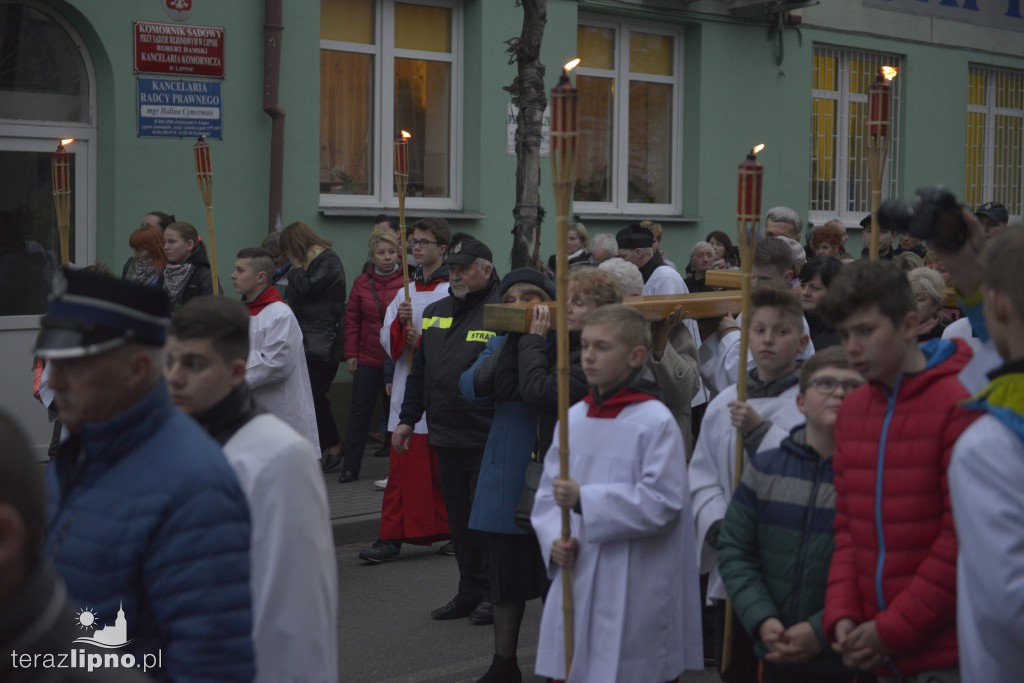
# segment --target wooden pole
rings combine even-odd
[[[61,141],[52,158],[51,166],[52,184],[52,189],[58,233],[61,264],[66,267],[69,262],[70,247],[69,242],[70,220],[71,180],[70,172],[71,162],[71,156],[65,149],[65,145],[71,143],[74,139],[66,139]]]
[[[889,82],[896,74],[896,69],[882,66],[873,84],[869,87],[868,114],[866,125],[866,141],[869,159],[868,169],[871,186],[871,232],[869,242],[869,260],[879,259],[879,233],[878,210],[881,200],[885,163],[888,152],[891,111],[891,89]]]
[[[212,164],[209,146],[204,136],[200,136],[194,148],[197,182],[205,208],[208,231],[209,258],[213,283],[213,295],[220,295],[220,288],[217,263],[215,226],[213,214],[212,193]]]
[[[751,150],[745,162],[740,165],[737,216],[738,246],[742,271],[739,364],[737,382],[737,401],[745,401],[747,397],[747,362],[749,339],[751,272],[755,245],[759,238],[763,169],[756,161],[756,154],[760,147]],[[732,602],[730,598],[726,603],[722,655],[722,674],[728,670],[731,655],[734,626]],[[744,466],[744,435],[741,428],[737,428],[732,483],[733,492],[738,487]]]
[[[394,175],[397,195],[399,204],[399,221],[401,265],[403,280],[403,292],[405,301],[410,303],[408,255],[405,215],[405,202],[407,193],[408,175],[408,141],[411,136],[403,130],[395,139]],[[413,360],[414,350],[407,346],[407,352],[410,368]]]
[[[559,478],[569,479],[568,411],[569,407],[569,333],[567,319],[568,259],[567,243],[568,221],[575,183],[577,132],[577,91],[568,80],[568,64],[552,93],[551,154],[556,216],[556,300],[563,303],[555,310],[556,332],[556,374],[558,391],[559,459]],[[562,575],[565,666],[565,680],[569,680],[574,650],[574,617],[572,573],[568,568],[563,568]],[[568,540],[571,535],[570,510],[562,508],[562,540]]]

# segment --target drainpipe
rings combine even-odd
[[[265,0],[264,47],[264,80],[263,109],[272,120],[269,201],[269,217],[268,232],[281,229],[282,221],[285,112],[278,104],[280,79],[281,49],[281,41],[283,29],[283,0]]]

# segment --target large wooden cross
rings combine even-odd
[[[705,273],[705,282],[707,286],[722,288],[728,290],[738,290],[741,286],[742,272],[737,270],[710,270]],[[943,305],[946,308],[959,308],[959,303],[955,291],[951,289],[946,289]]]
[[[689,294],[646,296],[626,300],[622,303],[633,307],[643,314],[645,319],[651,322],[665,320],[677,306],[681,306],[689,319],[717,318],[727,314],[735,314],[740,305],[740,296],[738,292],[705,292]],[[501,332],[529,333],[535,303],[513,303],[511,304],[486,304],[484,314],[484,325],[486,329]],[[559,302],[548,302],[548,306],[552,308],[552,330],[554,327],[554,311]]]

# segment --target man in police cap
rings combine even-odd
[[[126,644],[117,652],[133,655],[138,663],[151,656],[160,657],[162,678],[178,681],[250,681],[254,675],[249,560],[250,519],[246,501],[236,477],[217,445],[196,423],[172,407],[162,378],[163,356],[170,306],[164,291],[123,282],[99,273],[62,269],[34,350],[49,363],[56,407],[71,436],[61,444],[48,472],[50,507],[43,551],[67,584],[72,600],[109,628],[126,623]]]
[[[467,528],[483,451],[493,416],[493,410],[473,406],[463,396],[458,385],[462,373],[470,367],[494,333],[483,327],[484,305],[498,302],[498,278],[493,267],[491,251],[484,243],[469,237],[465,237],[452,247],[447,260],[450,276],[449,296],[430,305],[424,310],[421,336],[407,383],[398,424],[392,436],[392,444],[400,453],[408,447],[414,427],[425,411],[430,428],[429,443],[438,450],[439,474],[460,576],[458,593],[449,603],[430,612],[434,619],[455,619],[469,616],[473,624],[488,624],[493,621],[486,570],[485,542],[480,534]]]

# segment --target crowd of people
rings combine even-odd
[[[578,220],[568,230],[568,297],[556,303],[555,260],[499,275],[491,247],[434,217],[416,221],[403,239],[394,220],[379,215],[368,237],[367,260],[349,292],[339,254],[308,226],[296,222],[236,255],[229,278],[235,296],[217,296],[204,243],[193,226],[161,212],[148,213],[130,239],[132,254],[119,280],[100,267],[59,269],[36,347],[35,393],[56,421],[45,488],[18,427],[0,414],[0,434],[10,451],[0,465],[0,642],[14,654],[0,662],[0,680],[39,680],[18,656],[45,657],[66,634],[71,604],[132,617],[131,639],[120,650],[141,662],[160,652],[159,681],[338,681],[337,574],[323,474],[340,468],[340,483],[358,481],[370,431],[386,432],[389,458],[378,539],[358,556],[368,566],[399,559],[404,544],[441,545],[459,567],[454,596],[429,616],[493,626],[495,652],[481,683],[520,682],[520,628],[529,600],[544,600],[535,672],[554,681],[670,681],[713,660],[724,681],[789,683],[1010,681],[1022,667],[1024,539],[1024,292],[1017,270],[1024,261],[1024,229],[1009,222],[1005,206],[991,202],[951,217],[959,232],[924,221],[881,226],[877,260],[846,253],[846,228],[836,219],[807,231],[793,208],[771,208],[748,264],[722,231],[693,244],[685,267],[677,268],[662,250],[662,226],[651,220],[592,237]],[[743,268],[752,282],[748,315],[698,321],[685,315],[685,294],[716,289],[709,272]],[[561,477],[554,305],[566,305],[569,341],[568,478]],[[486,305],[532,304],[528,331],[503,332],[487,328]],[[343,361],[353,380],[343,441],[328,394]],[[648,322],[629,302],[651,294],[681,297],[664,319]],[[112,672],[105,680],[143,680],[135,669]],[[402,272],[402,243],[408,244],[409,271]],[[567,671],[565,631],[575,650]],[[562,609],[568,584],[574,609]]]

